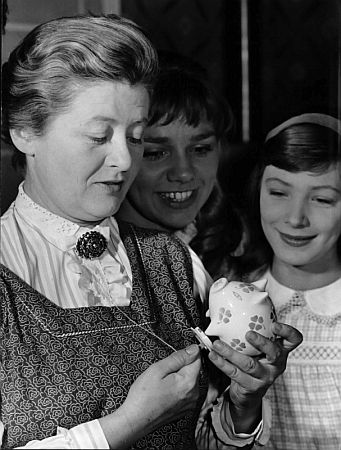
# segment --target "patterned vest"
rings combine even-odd
[[[123,403],[134,380],[153,363],[169,355],[173,351],[145,329],[155,334],[175,348],[180,349],[196,341],[189,327],[201,326],[203,318],[200,301],[194,300],[192,292],[193,277],[190,258],[186,247],[178,240],[171,238],[168,234],[151,232],[120,223],[120,232],[128,254],[133,274],[133,291],[130,305],[126,307],[96,307],[69,309],[60,308],[28,285],[6,268],[1,267],[0,276],[1,307],[0,312],[0,353],[1,419],[5,425],[4,447],[11,447],[23,445],[33,439],[42,439],[56,434],[57,426],[69,428],[111,413]],[[196,408],[181,419],[161,427],[136,443],[132,449],[196,449],[194,436],[197,419],[207,391],[207,379],[205,373],[200,374],[200,396]]]

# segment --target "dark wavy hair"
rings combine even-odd
[[[270,165],[294,173],[305,171],[321,174],[334,165],[341,163],[340,135],[331,129],[321,125],[309,123],[298,123],[290,126],[265,142],[260,150],[257,164],[251,176],[247,194],[248,212],[248,218],[252,232],[249,243],[244,254],[242,263],[245,273],[256,271],[262,273],[272,264],[273,252],[262,230],[260,214],[260,190],[261,182],[265,168]],[[338,241],[338,253],[341,259],[341,235]]]
[[[138,25],[127,19],[113,15],[95,15],[58,18],[40,25],[33,29],[11,53],[7,62],[3,65],[2,76],[2,137],[11,145],[10,129],[28,127],[38,135],[43,134],[49,118],[67,109],[77,93],[86,85],[100,80],[126,82],[132,85],[141,84],[151,92],[158,69],[157,53],[153,46]],[[22,168],[26,166],[25,155],[14,148],[14,165]]]
[[[235,130],[235,119],[229,103],[222,95],[217,93],[209,80],[207,72],[201,65],[190,58],[179,54],[167,51],[158,51],[160,67],[158,78],[152,94],[149,121],[149,126],[157,124],[163,126],[179,119],[183,120],[187,125],[195,127],[203,120],[208,120],[213,126],[215,135],[223,152],[229,152],[228,145]],[[190,244],[193,249],[202,260],[206,268],[213,277],[217,277],[223,262],[237,248],[242,236],[242,223],[237,210],[228,194],[223,192],[217,181],[207,201],[196,218],[198,233]]]
[[[149,125],[151,126],[157,123],[160,125],[167,125],[177,119],[181,118],[187,125],[196,127],[204,117],[211,122],[214,128],[216,136],[219,141],[228,141],[233,134],[235,129],[235,122],[233,113],[229,104],[225,98],[214,89],[208,78],[207,71],[197,62],[183,55],[164,50],[158,52],[160,69],[157,81],[154,87],[151,103],[149,121]]]
[[[242,273],[240,262],[240,257],[234,255],[238,248],[246,231],[246,225],[241,211],[236,205],[232,197],[222,191],[218,185],[216,185],[207,201],[199,213],[197,220],[197,225],[198,233],[192,241],[190,245],[200,258],[213,279],[217,279],[224,276],[228,277],[232,276],[236,279],[240,277]]]

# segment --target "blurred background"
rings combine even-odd
[[[6,61],[10,52],[33,27],[40,23],[59,16],[70,16],[82,13],[115,13],[134,20],[143,28],[157,48],[176,51],[196,60],[206,68],[213,83],[220,94],[228,99],[236,117],[237,129],[220,174],[223,185],[241,202],[242,188],[255,160],[258,146],[270,129],[291,116],[305,112],[319,112],[341,117],[341,0],[333,0],[57,0],[2,0],[2,17],[5,21],[2,36],[2,62]],[[16,195],[17,186],[21,179],[11,166],[11,150],[1,143],[1,214],[5,211]]]

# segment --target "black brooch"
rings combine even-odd
[[[107,246],[107,242],[104,236],[100,233],[96,231],[87,232],[80,237],[77,242],[76,247],[77,254],[81,257],[88,259],[93,259],[98,257],[102,255],[102,253],[106,250]]]

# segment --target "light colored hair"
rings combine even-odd
[[[38,135],[43,133],[49,118],[67,110],[79,90],[86,85],[100,80],[126,82],[132,85],[140,84],[150,91],[153,85],[158,68],[157,55],[153,46],[138,25],[127,19],[114,15],[101,16],[80,16],[55,19],[41,25],[32,30],[12,52],[7,63],[3,67],[2,93],[3,111],[3,137],[11,143],[9,130],[28,126]],[[17,165],[24,167],[24,155],[20,154],[21,158]]]

